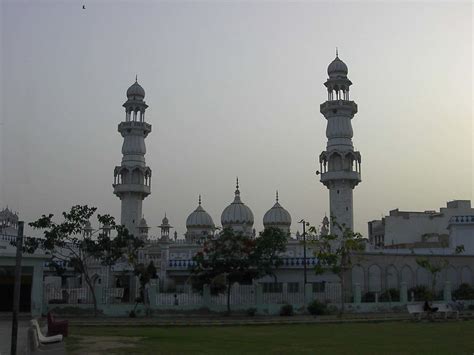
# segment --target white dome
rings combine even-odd
[[[235,192],[235,196],[234,201],[230,205],[226,207],[222,213],[221,218],[221,223],[224,228],[228,227],[232,227],[234,225],[239,225],[252,226],[254,222],[254,217],[252,211],[241,201],[240,197],[240,193],[237,181],[237,188]]]
[[[336,57],[329,65],[327,71],[328,75],[332,78],[337,77],[346,77],[348,73],[348,68],[346,64],[336,56]]]
[[[264,226],[275,226],[279,225],[286,226],[291,226],[291,216],[288,211],[281,206],[277,201],[272,208],[266,212],[264,216],[263,221]]]
[[[186,228],[212,228],[212,230],[215,226],[213,221],[210,215],[202,208],[201,203],[201,199],[199,196],[199,204],[197,208],[189,215],[186,221]]]
[[[133,97],[139,97],[144,98],[145,96],[145,92],[142,86],[138,84],[137,80],[136,82],[129,87],[126,94],[128,98]]]
[[[276,226],[285,226],[289,227],[291,224],[291,216],[287,210],[282,207],[279,203],[278,190],[276,193],[276,202],[272,208],[266,212],[263,219],[263,223],[265,227]]]

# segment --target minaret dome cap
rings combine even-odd
[[[341,77],[346,77],[348,73],[348,68],[346,64],[337,56],[336,57],[329,65],[327,69],[327,72],[330,78]]]
[[[128,98],[135,97],[139,97],[144,98],[145,96],[145,91],[141,85],[139,83],[138,85],[137,79],[128,89],[126,94]]]

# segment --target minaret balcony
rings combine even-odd
[[[142,184],[131,184],[124,183],[126,184],[113,184],[114,190],[114,194],[118,195],[128,193],[138,193],[142,194],[146,196],[150,194],[151,192],[151,186],[149,186]]]
[[[357,112],[357,105],[354,101],[340,100],[330,100],[332,101],[327,101],[321,104],[320,107],[320,111],[323,115],[327,116],[327,115],[331,116],[333,114],[337,114],[339,110],[344,113],[348,113],[352,115],[356,114]]]
[[[145,137],[151,132],[152,128],[151,124],[145,123],[147,122],[133,121],[125,121],[118,124],[118,130],[124,137],[124,135],[129,134],[133,132],[133,134],[143,134]]]
[[[354,182],[356,184],[361,181],[361,175],[359,172],[355,171],[347,171],[341,170],[343,171],[329,171],[322,173],[321,174],[320,181],[324,184],[325,184],[331,181],[338,180],[350,180]]]

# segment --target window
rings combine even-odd
[[[272,282],[268,283],[262,283],[263,291],[263,293],[281,293],[282,291],[282,283],[277,283]]]
[[[298,293],[299,291],[299,283],[297,282],[289,282],[288,285],[287,292],[290,293]]]
[[[325,286],[326,282],[324,281],[320,282],[316,282],[312,283],[313,288],[313,292],[316,293],[321,292],[325,292]]]

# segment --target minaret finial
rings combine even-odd
[[[201,194],[199,194],[199,206],[201,206]]]
[[[336,57],[338,57],[338,47],[336,47]]]
[[[279,200],[279,194],[277,189],[276,191],[276,202],[280,201]]]

